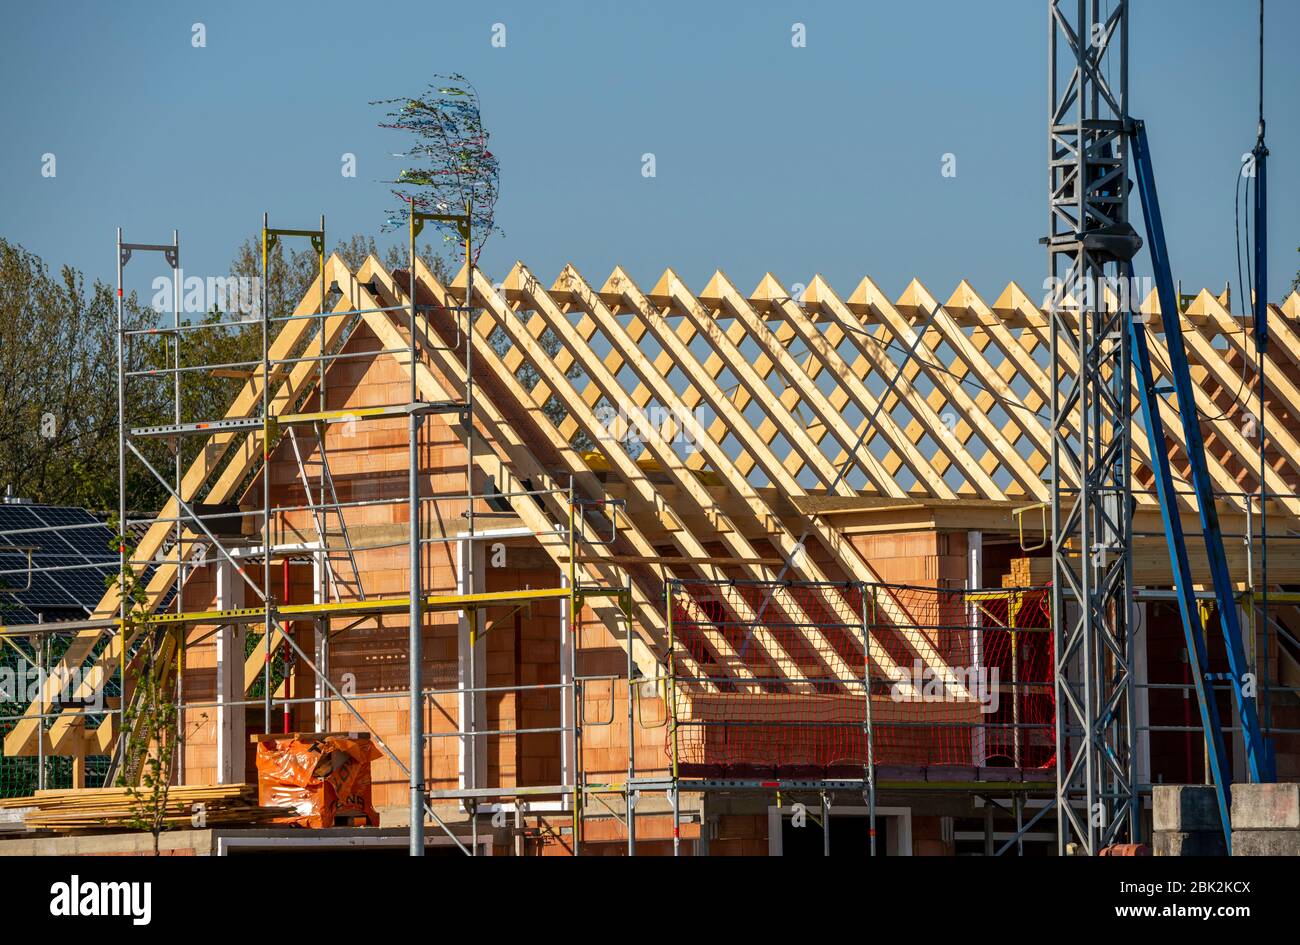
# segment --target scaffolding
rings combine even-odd
[[[487,796],[557,794],[575,812],[574,843],[579,842],[579,683],[574,676],[577,642],[568,634],[565,677],[555,687],[478,685],[477,652],[487,634],[518,610],[559,601],[568,622],[592,596],[611,597],[629,614],[628,587],[592,585],[578,566],[580,546],[592,528],[618,532],[611,501],[576,494],[572,481],[506,485],[489,478],[486,489],[476,491],[474,368],[471,295],[462,307],[417,304],[415,240],[427,220],[451,223],[461,232],[472,285],[471,213],[442,215],[419,213],[412,203],[408,227],[410,262],[407,298],[385,306],[374,281],[344,293],[327,260],[324,216],[318,229],[275,228],[262,216],[260,309],[251,317],[183,321],[179,234],[168,244],[127,243],[118,230],[118,428],[117,585],[88,619],[0,627],[4,647],[35,668],[42,685],[13,728],[21,746],[34,741],[43,789],[46,753],[58,746],[55,728],[73,726],[96,732],[109,752],[104,784],[133,777],[133,759],[126,756],[132,668],[146,637],[160,639],[170,662],[182,744],[187,714],[206,709],[229,714],[260,703],[265,734],[274,734],[279,711],[288,732],[294,706],[313,705],[318,730],[326,730],[337,713],[370,732],[374,742],[410,780],[412,855],[424,853],[424,820],[431,820],[465,853],[478,853],[478,805]],[[401,694],[409,708],[409,765],[367,721],[361,704],[394,694],[345,692],[330,676],[330,644],[365,622],[404,613],[408,616],[409,684]],[[558,568],[555,586],[486,592],[475,566],[475,540],[498,533],[476,527],[476,517],[503,504],[530,503],[550,512],[547,530],[522,529],[533,541],[549,537],[567,549],[567,568]],[[405,496],[341,500],[325,439],[330,425],[406,417],[407,487]],[[402,401],[358,407],[330,402],[329,369],[359,355],[343,349],[361,321],[377,318],[406,329],[407,339],[361,356],[391,355],[409,370],[409,395]],[[483,788],[475,764],[484,738],[544,732],[560,735],[573,759],[559,785]],[[246,627],[261,628],[260,698],[248,699],[248,680],[211,701],[185,699],[186,648],[223,634],[227,655],[256,657],[229,649]],[[161,252],[173,278],[170,325],[127,325],[123,275],[134,253]],[[452,689],[426,684],[421,672],[425,614],[458,612],[468,629],[468,678]],[[422,493],[420,444],[423,419],[440,414],[459,425],[466,451],[465,491]],[[567,708],[559,725],[542,729],[485,729],[476,709],[485,694],[556,689]],[[291,314],[271,311],[271,253],[284,238],[309,239],[317,261],[315,304],[305,298]],[[358,556],[399,545],[409,548],[409,590],[401,595],[367,593]],[[198,374],[243,380],[242,390],[224,418],[192,417],[184,381]],[[431,350],[450,352],[464,345],[463,395],[438,401],[422,390],[421,371]],[[371,544],[355,541],[347,518],[379,507],[406,508],[406,541]],[[429,792],[423,761],[436,739],[459,741],[468,766],[457,789]],[[256,332],[259,357],[205,363],[193,332]],[[165,383],[170,391],[171,423],[133,426],[130,409],[137,384]],[[51,664],[92,670],[76,695],[112,692],[95,710],[70,704],[52,690]],[[421,556],[438,543],[465,549],[456,589],[434,587]],[[132,514],[127,489],[130,473],[141,469],[166,492],[168,503],[157,515]],[[197,570],[215,563],[220,569],[215,607],[189,608],[185,587]],[[291,458],[304,501],[274,500],[272,460],[281,447]],[[470,814],[469,848],[429,802],[456,798]],[[429,731],[426,720],[449,694],[462,702],[454,730]],[[290,564],[312,566],[312,602],[290,603]],[[160,342],[164,364],[131,370],[131,344]],[[456,343],[442,343],[430,316],[437,310],[455,320]],[[126,579],[139,570],[149,598],[135,614]],[[315,692],[305,698],[287,684],[301,665],[315,681]],[[312,626],[313,653],[295,639],[294,626]],[[435,533],[450,507],[464,524]],[[260,496],[256,508],[231,503],[239,491]],[[176,780],[185,783],[184,748],[178,754]],[[284,592],[276,593],[276,566],[284,567]],[[144,530],[137,548],[128,538]]]
[[[720,792],[772,793],[777,799],[809,793],[819,800],[827,854],[831,800],[837,794],[860,796],[867,811],[869,853],[877,855],[876,807],[878,790],[971,791],[996,804],[992,794],[1009,793],[1017,831],[996,853],[1023,851],[1022,837],[1051,809],[1048,804],[1026,822],[1025,796],[1053,793],[1055,712],[1052,686],[1050,592],[1047,588],[954,589],[860,582],[729,581],[669,580],[665,597],[670,643],[664,676],[645,682],[660,687],[668,709],[665,730],[668,776],[636,776],[636,741],[630,730],[638,699],[629,698],[628,779],[605,789],[624,792],[628,854],[636,853],[635,798],[638,791],[665,791],[671,803],[673,854],[681,853],[681,795]],[[754,672],[723,671],[715,656],[727,648],[742,653]],[[710,672],[682,672],[680,654]],[[763,615],[761,625],[738,616],[756,610]],[[939,655],[933,663],[919,657],[929,649]],[[791,614],[815,614],[811,625]]]

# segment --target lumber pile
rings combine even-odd
[[[25,832],[29,830],[25,821],[26,814],[39,809],[31,807],[14,807],[7,809],[0,809],[0,836]]]
[[[0,811],[22,811],[26,828],[59,831],[86,830],[122,830],[137,829],[132,825],[133,815],[142,806],[134,801],[127,788],[89,788],[70,790],[41,790],[27,797],[0,799]],[[173,786],[167,797],[165,819],[167,828],[263,825],[290,812],[284,808],[258,805],[257,785],[244,783],[225,785]]]
[[[1025,588],[1042,585],[1050,582],[1051,576],[1051,558],[1036,559],[1027,557],[1010,559],[1010,572],[1002,576],[1002,587],[1007,588]],[[1046,562],[1046,580],[1043,579],[1043,568],[1042,562]]]

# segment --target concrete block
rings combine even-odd
[[[1233,857],[1248,856],[1300,856],[1300,830],[1266,830],[1234,830],[1232,835]]]
[[[1243,783],[1231,785],[1231,795],[1232,801],[1231,818],[1233,830],[1266,830],[1271,829],[1300,830],[1300,783],[1250,784]]]
[[[1222,831],[1184,831],[1156,830],[1153,837],[1153,851],[1155,856],[1227,856],[1227,851]]]
[[[1206,785],[1155,785],[1153,789],[1153,830],[1158,831],[1188,832],[1193,831],[1221,831],[1222,827],[1214,787]]]

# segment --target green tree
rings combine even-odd
[[[155,857],[160,854],[160,835],[168,826],[170,790],[173,778],[176,752],[180,750],[178,708],[174,698],[174,678],[171,673],[169,635],[153,627],[146,589],[139,583],[134,567],[127,563],[118,574],[105,578],[106,586],[120,585],[125,600],[124,639],[139,641],[131,662],[134,685],[124,715],[124,744],[117,784],[126,788],[130,803],[129,826],[152,834]],[[110,547],[120,544],[126,547],[128,562],[135,549],[126,537],[120,535]]]
[[[0,239],[0,489],[11,485],[16,493],[48,502],[104,509],[116,506],[117,434],[117,315],[113,289],[99,281],[87,286],[81,273],[65,265],[55,276],[39,257],[16,244]],[[143,370],[160,366],[161,345],[148,341],[135,347],[127,370]],[[133,293],[123,301],[127,328],[147,327],[153,317]],[[133,408],[144,417],[157,417],[161,402],[146,390]]]

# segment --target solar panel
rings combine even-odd
[[[106,525],[85,509],[41,505],[3,504],[0,508],[0,607],[20,607],[30,615],[35,610],[68,610],[90,612],[100,602],[105,589],[104,578],[118,569],[118,556],[109,548],[114,535]],[[33,615],[30,620],[22,621],[5,617],[7,623],[34,622]],[[29,569],[28,548],[33,549]]]
[[[0,595],[0,624],[9,626],[36,623],[38,619],[36,614],[26,607],[8,598],[8,595]]]

